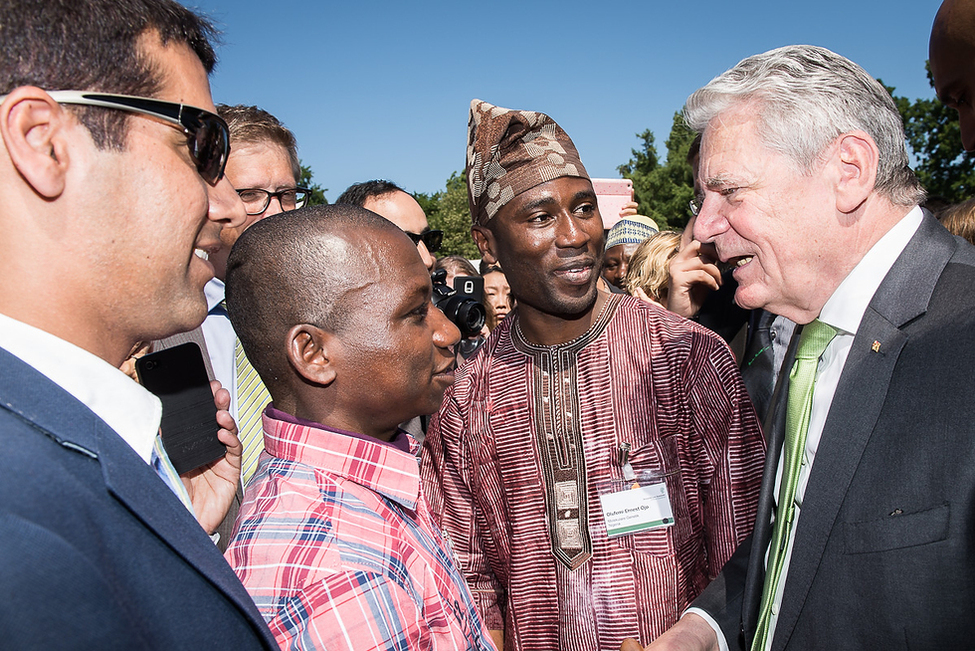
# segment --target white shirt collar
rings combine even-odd
[[[923,218],[923,211],[918,207],[914,207],[873,246],[842,282],[825,304],[819,317],[821,321],[849,334],[855,335],[866,309],[880,285],[919,227]]]
[[[208,312],[225,299],[225,282],[215,277],[205,284],[204,292],[206,297]]]
[[[148,463],[150,458],[154,440],[159,430],[162,408],[160,400],[125,374],[102,359],[75,345],[37,328],[0,314],[0,346],[47,377],[85,405],[108,425]]]

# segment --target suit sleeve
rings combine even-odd
[[[450,546],[457,566],[465,579],[486,627],[491,630],[504,630],[504,621],[500,604],[504,602],[504,589],[490,568],[489,555],[488,525],[471,490],[472,471],[470,458],[465,449],[467,427],[453,391],[449,391],[439,412],[433,417],[425,440],[421,466],[423,486],[433,518],[441,528]]]
[[[745,651],[741,631],[742,610],[745,579],[753,539],[750,535],[738,548],[719,574],[696,600],[691,604],[691,608],[699,609],[707,613],[719,626],[730,651]]]
[[[765,457],[765,443],[758,420],[730,350],[725,345],[714,345],[709,349],[707,363],[696,363],[694,371],[688,374],[692,381],[689,391],[695,429],[703,439],[699,464],[712,469],[707,486],[701,488],[705,498],[703,506],[709,576],[715,578],[691,606],[707,613],[719,626],[730,650],[742,649],[741,632],[742,599]]]

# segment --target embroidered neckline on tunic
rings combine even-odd
[[[582,567],[592,556],[593,547],[589,529],[588,480],[580,410],[577,361],[579,352],[603,334],[612,319],[621,300],[619,296],[611,295],[588,330],[574,340],[550,346],[535,345],[525,338],[517,321],[513,324],[511,339],[513,347],[533,359],[531,367],[534,401],[534,420],[532,427],[544,482],[547,521],[552,555],[570,571]]]
[[[611,321],[620,302],[621,295],[611,294],[590,328],[574,339],[562,343],[551,345],[541,345],[530,342],[523,333],[520,327],[520,319],[517,314],[510,332],[512,344],[521,352],[532,355],[542,352],[553,352],[557,349],[570,349],[587,345],[600,336]]]

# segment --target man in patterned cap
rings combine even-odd
[[[589,650],[617,648],[623,639],[639,632],[648,640],[664,631],[719,570],[753,525],[764,447],[758,424],[728,348],[710,331],[628,296],[596,292],[603,248],[603,228],[590,179],[570,138],[552,119],[540,113],[504,109],[476,100],[471,105],[467,173],[473,235],[485,260],[503,266],[518,306],[494,331],[480,353],[461,369],[428,433],[422,471],[431,507],[446,532],[488,627],[503,649]]]
[[[641,215],[630,215],[624,217],[611,228],[607,237],[602,272],[605,280],[619,289],[623,289],[623,282],[627,272],[629,260],[639,244],[658,232],[657,224],[651,219]]]

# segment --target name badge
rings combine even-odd
[[[661,476],[654,476],[650,473],[640,473],[640,477],[633,481],[614,481],[606,482],[600,488],[600,499],[609,538],[615,538],[643,531],[674,526],[674,517],[666,485]]]

